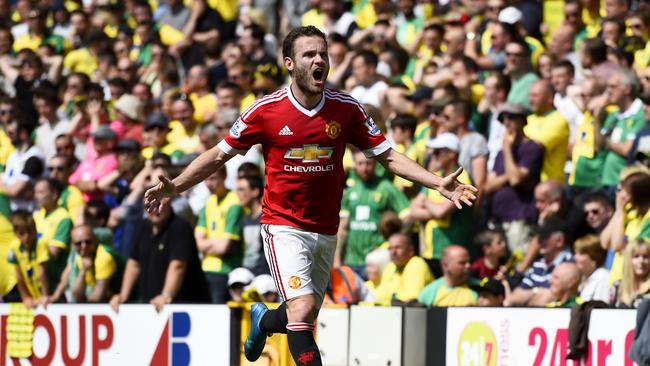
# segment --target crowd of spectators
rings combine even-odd
[[[328,87],[344,91],[360,102],[395,148],[437,175],[447,175],[463,167],[459,181],[477,186],[480,194],[474,207],[459,209],[437,192],[389,175],[384,168],[351,147],[344,158],[346,175],[337,247],[325,303],[434,306],[533,306],[568,307],[589,300],[601,300],[616,307],[634,307],[650,294],[650,68],[650,1],[635,0],[314,0],[308,1],[238,0],[86,0],[0,1],[0,297],[4,302],[21,301],[30,307],[52,303],[108,302],[115,308],[125,302],[147,302],[159,309],[167,303],[224,303],[228,301],[278,301],[278,293],[265,260],[260,223],[264,189],[264,152],[258,147],[228,161],[225,167],[177,198],[163,212],[145,215],[142,195],[162,177],[174,178],[200,153],[216,146],[240,115],[258,99],[291,83],[277,46],[291,27],[314,25],[327,34],[330,68]]]

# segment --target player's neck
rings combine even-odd
[[[316,94],[306,93],[299,88],[295,82],[292,82],[290,86],[290,91],[297,102],[303,107],[308,110],[310,110],[317,106],[324,94],[320,93]]]

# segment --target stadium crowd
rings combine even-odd
[[[228,301],[278,301],[278,292],[265,261],[260,226],[264,185],[264,152],[257,147],[233,159],[202,183],[174,199],[170,207],[157,214],[144,214],[143,193],[158,182],[158,176],[175,177],[200,153],[216,146],[247,107],[290,82],[277,47],[288,30],[299,25],[315,25],[327,35],[330,63],[328,87],[345,91],[361,103],[397,150],[442,176],[464,167],[460,180],[480,188],[475,206],[458,209],[438,193],[394,176],[358,151],[349,149],[343,162],[347,172],[335,258],[326,303],[439,306],[534,306],[569,307],[587,300],[601,300],[615,307],[635,307],[650,294],[650,21],[650,1],[633,0],[308,0],[165,0],[40,0],[0,1],[0,298],[5,302],[22,302],[31,307],[63,302],[150,303],[159,308],[169,303],[224,303]]]

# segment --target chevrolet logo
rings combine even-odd
[[[308,144],[303,146],[303,148],[290,148],[285,154],[284,158],[289,159],[301,159],[305,163],[316,163],[320,161],[320,159],[329,159],[332,155],[334,151],[334,147],[321,147],[316,144]]]

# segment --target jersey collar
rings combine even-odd
[[[312,117],[318,113],[323,107],[325,102],[325,97],[323,92],[319,103],[312,109],[308,109],[304,107],[297,101],[293,95],[291,89],[290,85],[286,87],[287,91],[288,98],[295,108],[299,110],[302,113],[308,116],[308,117]]]

